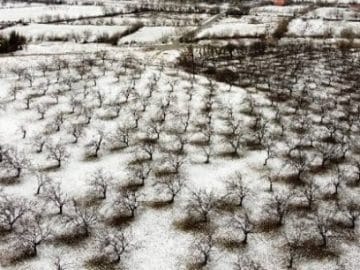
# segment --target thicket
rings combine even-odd
[[[121,38],[134,33],[136,32],[144,26],[143,23],[139,22],[130,26],[127,30],[122,33],[116,33],[112,35],[104,34],[97,38],[96,42],[99,43],[108,43],[115,46],[115,44],[116,46]]]
[[[10,34],[8,37],[0,36],[0,53],[8,53],[13,52],[19,50],[21,50],[24,44],[25,46],[26,42],[26,38],[18,33],[14,31],[10,33]]]

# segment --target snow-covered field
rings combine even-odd
[[[119,117],[112,120],[102,119],[101,115],[111,113],[111,107],[104,109],[100,108],[95,111],[90,125],[78,145],[71,144],[71,137],[67,132],[67,126],[80,121],[79,116],[69,114],[62,126],[60,133],[50,135],[49,141],[59,141],[65,145],[70,155],[62,169],[47,173],[52,178],[61,183],[62,192],[66,193],[68,198],[75,197],[80,198],[86,195],[89,189],[88,179],[99,168],[113,175],[115,181],[114,185],[124,185],[128,179],[126,163],[134,157],[132,152],[125,149],[119,152],[110,152],[111,142],[104,143],[102,156],[97,160],[84,161],[84,148],[86,141],[95,135],[99,127],[109,140],[116,126],[124,124],[130,125],[132,117],[130,113],[131,107],[127,108],[123,105]],[[179,214],[176,208],[165,210],[155,210],[149,209],[144,205],[135,223],[131,228],[131,233],[137,247],[126,263],[130,269],[179,269],[182,264],[182,256],[186,256],[186,251],[191,239],[188,235],[174,230],[172,223],[174,218]],[[31,101],[31,110],[23,110],[21,99],[26,96],[25,92],[31,93],[30,88],[18,96],[18,101],[3,107],[0,118],[0,135],[6,145],[17,145],[17,151],[26,153],[27,159],[31,160],[31,167],[38,170],[51,160],[46,161],[46,154],[36,154],[32,140],[53,121],[37,120],[36,110],[37,106],[44,102],[51,102],[50,93],[56,90],[55,77],[51,78],[50,74],[56,75],[51,71],[47,76],[53,81],[48,94],[36,100]],[[189,180],[187,185],[193,187],[219,190],[223,187],[222,178],[226,178],[231,171],[229,167],[239,167],[238,162],[229,162],[227,167],[223,161],[214,161],[211,167],[200,165],[190,166],[191,157],[184,167],[184,172]],[[33,259],[19,264],[19,268],[25,267],[29,269],[47,269],[55,257],[59,255],[75,269],[84,269],[82,261],[90,255],[90,249],[84,251],[64,246],[56,247],[45,243],[39,249],[38,259]],[[114,81],[114,72],[110,66],[106,76],[102,76],[98,78],[97,86],[89,86],[90,93],[87,99],[81,101],[84,105],[88,102],[93,103],[92,93],[99,91],[105,96],[104,104],[111,104],[111,100],[120,97],[131,81],[126,75],[122,75],[120,82]],[[179,97],[179,107],[178,112],[182,110],[185,94],[183,90],[186,85],[186,74],[181,74],[185,80],[181,81],[177,78],[162,73],[158,86],[159,93],[155,95],[153,99],[148,98],[149,110],[144,116],[148,114],[146,118],[155,116],[158,109],[157,104],[161,103],[166,96],[162,96],[162,91],[169,92],[169,82],[173,81],[178,90],[175,95]],[[35,80],[32,89],[39,89],[43,83],[36,70],[37,65],[47,60],[48,67],[57,62],[57,58],[52,58],[41,56],[29,56],[25,58],[7,57],[0,59],[2,66],[15,67],[19,65],[26,59],[27,70],[33,74]],[[30,199],[37,199],[33,194],[37,187],[36,174],[32,174],[33,169],[25,172],[19,183],[6,187],[6,192]],[[155,74],[159,74],[157,65],[162,59],[155,59],[151,52],[141,55],[137,54],[144,62],[145,69],[141,78],[136,80],[136,91],[145,96],[144,88],[152,79]],[[74,90],[63,94],[60,99],[60,103],[48,111],[45,118],[50,120],[52,115],[64,110],[68,110],[68,98],[77,92],[81,98],[82,86],[85,81],[74,83]],[[2,79],[1,99],[6,100],[13,83],[14,76],[9,74]],[[141,201],[156,200],[157,192],[149,181],[147,191],[141,195]],[[22,125],[27,129],[27,137],[24,141],[16,135]],[[78,56],[61,56],[61,58],[75,65]],[[127,52],[123,50],[117,52],[113,50],[110,55],[115,54],[117,59],[123,59]],[[140,134],[146,131],[145,121],[140,127]],[[159,152],[156,158],[160,161],[163,154]],[[137,101],[132,96],[131,101],[136,107]],[[70,201],[68,207],[64,206],[64,211],[70,211]],[[108,194],[115,193],[109,196],[116,195],[116,191],[111,189]],[[201,85],[207,81],[203,78],[199,78]],[[194,152],[194,160],[198,159],[196,152]],[[199,97],[194,98],[194,107],[196,103]],[[242,90],[236,95],[244,95]],[[74,255],[68,257],[69,252]],[[224,95],[225,100],[229,95]],[[218,265],[221,270],[223,265]]]
[[[344,21],[325,21],[320,19],[316,19],[304,20],[300,18],[291,21],[288,27],[288,34],[300,37],[302,36],[305,37],[313,36],[316,37],[322,36],[329,37],[341,37],[342,30],[347,30],[351,29],[357,37],[360,35],[360,22]]]
[[[300,12],[301,12],[307,9],[309,7],[306,5],[302,5],[282,6],[275,6],[269,5],[271,6],[263,6],[252,8],[249,13],[252,15],[263,16],[261,15],[270,17],[275,16],[294,16]]]
[[[322,19],[342,20],[356,20],[356,19],[360,20],[360,14],[354,10],[349,8],[340,8],[328,7],[324,7],[322,8],[318,8],[304,15],[305,18],[314,19],[319,19],[324,18]]]
[[[267,33],[271,33],[276,25],[277,25],[277,21],[276,17],[272,19],[270,18],[266,19],[261,17],[243,17],[239,19],[233,17],[229,17],[223,19],[209,27],[204,28],[197,34],[196,38],[200,39],[233,38],[235,37],[239,38],[244,37],[257,37],[263,35]],[[259,21],[256,19],[259,18]]]
[[[158,270],[360,270],[360,111],[359,106],[360,52],[351,36],[360,36],[360,23],[352,20],[359,14],[349,8],[312,6],[299,0],[296,5],[280,7],[270,5],[252,7],[248,14],[228,14],[232,4],[211,5],[173,2],[173,9],[165,8],[170,2],[159,2],[159,13],[150,10],[156,6],[155,1],[96,1],[92,6],[87,0],[75,1],[69,0],[63,5],[8,3],[0,7],[1,42],[15,31],[26,38],[26,44],[9,53],[0,54],[0,270],[111,270],[115,269]],[[46,20],[100,16],[109,11],[127,10],[128,6],[141,6],[144,10],[129,14],[57,23],[41,24]],[[194,11],[197,7],[218,8],[218,12]],[[176,8],[188,9],[188,13],[176,13]],[[30,24],[7,25],[21,20]],[[311,37],[316,37],[316,46],[312,46]],[[327,45],[330,39],[336,46]]]

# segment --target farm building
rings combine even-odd
[[[273,4],[278,6],[282,6],[287,5],[288,1],[286,0],[273,0]]]
[[[358,11],[360,12],[360,4],[355,4],[357,3],[353,4],[350,4],[350,7],[353,9],[351,10]]]

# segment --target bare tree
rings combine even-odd
[[[210,162],[211,155],[213,154],[213,148],[211,144],[209,145],[207,145],[201,146],[202,153],[205,155],[205,160],[202,162],[205,164],[209,164]]]
[[[27,134],[27,131],[25,126],[23,125],[20,126],[20,131],[22,135],[22,139],[25,139]]]
[[[101,108],[103,106],[104,100],[104,95],[103,93],[99,91],[95,91],[95,98],[97,99],[98,103],[98,108]]]
[[[255,122],[255,125],[252,127],[254,131],[253,135],[254,137],[254,144],[257,146],[263,146],[265,143],[267,136],[268,132],[268,122],[269,121],[265,120],[261,115],[259,116],[260,120]]]
[[[22,88],[16,84],[14,86],[13,84],[9,90],[9,93],[12,98],[12,101],[15,101],[17,98],[18,93],[22,90]]]
[[[315,152],[319,155],[321,162],[321,167],[324,168],[331,162],[340,158],[341,152],[341,146],[337,144],[333,144],[326,142],[319,142],[314,145],[317,152]]]
[[[76,124],[71,124],[68,130],[68,131],[74,138],[75,139],[71,142],[74,144],[76,144],[81,136],[83,135],[83,126],[80,124],[78,124],[74,123]]]
[[[143,162],[139,164],[132,164],[128,166],[129,173],[129,177],[130,185],[142,186],[145,184],[145,180],[149,177],[150,173],[152,170],[151,166],[146,162]]]
[[[97,86],[97,80],[99,79],[100,75],[97,74],[92,72],[92,74],[91,72],[88,76],[89,79],[93,81],[93,86]],[[97,99],[99,100],[97,101],[101,102],[101,103],[99,103],[99,106],[102,107],[100,106],[101,104],[102,106],[102,100]],[[101,95],[102,98],[102,94],[99,92],[95,93],[97,94],[100,93]],[[97,95],[97,97],[95,98],[97,98],[101,97]]]
[[[94,108],[86,106],[84,106],[83,105],[82,110],[81,114],[86,118],[86,120],[85,124],[89,125],[91,121],[93,116]]]
[[[49,70],[49,64],[46,62],[40,62],[39,64],[38,62],[37,68],[41,71],[44,78],[45,78],[47,70],[48,72]]]
[[[139,121],[141,117],[141,115],[139,111],[137,110],[132,110],[132,114],[134,123],[134,126],[131,128],[136,129],[139,127]]]
[[[239,151],[241,150],[243,143],[242,144],[243,140],[244,133],[243,126],[241,121],[237,121],[235,122],[231,122],[230,128],[230,132],[227,134],[223,136],[223,139],[224,143],[228,144],[231,148],[232,149],[231,154],[235,156],[239,156],[240,155]]]
[[[259,264],[254,261],[248,257],[243,255],[239,255],[236,262],[234,264],[234,270],[263,270],[266,268],[264,268]]]
[[[97,197],[98,195],[100,199],[106,199],[109,185],[113,179],[113,178],[110,173],[106,172],[102,169],[97,169],[92,175],[90,179],[90,181],[91,191],[95,190]]]
[[[287,269],[293,269],[294,267],[295,260],[298,259],[299,255],[299,248],[300,248],[305,228],[305,223],[301,221],[299,223],[298,220],[295,224],[295,227],[285,231],[283,234],[284,240],[285,238],[286,259],[286,263]]]
[[[180,125],[180,128],[182,128],[181,132],[185,134],[187,131],[190,124],[191,111],[189,107],[188,107],[186,112],[184,113],[174,112],[176,120],[174,124],[176,125]]]
[[[250,189],[246,187],[244,183],[243,184],[243,179],[242,174],[238,171],[232,175],[228,181],[226,181],[226,192],[225,199],[229,199],[231,203],[235,203],[237,206],[242,207],[244,199],[250,194]]]
[[[313,180],[309,180],[311,181],[307,181],[306,185],[302,188],[301,193],[306,200],[307,202],[307,207],[310,209],[312,209],[315,201],[318,199],[319,193],[319,186],[313,183]]]
[[[204,267],[209,263],[211,259],[211,255],[213,251],[214,245],[214,241],[211,234],[207,234],[207,235],[195,240],[192,245],[191,249],[191,253],[195,261],[192,264],[194,269],[199,269]]]
[[[71,94],[69,100],[69,102],[68,103],[71,109],[70,112],[71,114],[75,113],[76,108],[77,108],[81,107],[82,103],[81,102],[76,96],[77,95]]]
[[[265,175],[264,173],[263,178],[267,180],[269,184],[269,192],[271,192],[272,193],[274,189],[274,187],[273,189],[274,183],[278,177],[280,172],[271,172],[271,170],[267,169]]]
[[[36,177],[37,181],[37,185],[35,195],[40,195],[40,194],[46,187],[46,186],[52,182],[51,178],[48,175],[44,174],[37,174]]]
[[[249,234],[254,233],[254,231],[255,227],[253,223],[250,219],[247,213],[245,212],[246,213],[236,215],[232,218],[231,223],[236,229],[241,230],[241,231],[243,235],[242,243],[245,244],[247,243],[248,237]]]
[[[101,50],[96,52],[96,57],[102,60],[102,64],[104,65],[105,64],[105,60],[107,59],[109,55],[108,56],[108,51],[104,50]]]
[[[19,81],[23,76],[26,70],[26,68],[24,67],[16,66],[10,69],[11,73],[15,74],[18,78]]]
[[[33,84],[34,78],[35,78],[33,74],[29,71],[25,71],[24,75],[24,79],[26,79],[29,83],[29,87],[31,88]]]
[[[61,255],[58,255],[54,257],[53,261],[53,265],[55,269],[56,270],[64,270],[71,269],[70,267],[70,263],[63,262],[62,257]]]
[[[15,223],[16,223],[21,220],[22,217],[31,210],[31,204],[28,203],[25,199],[21,198],[13,197],[1,192],[0,197],[0,230],[3,231],[12,231],[14,227]]]
[[[304,179],[303,178],[303,177],[309,170],[311,162],[312,162],[306,153],[300,148],[299,147],[294,155],[287,159],[287,163],[295,172],[296,180],[298,184],[302,183]]]
[[[352,163],[355,168],[354,175],[355,173],[355,182],[358,186],[360,183],[360,160],[354,158],[353,162]]]
[[[72,224],[75,228],[78,236],[80,235],[84,237],[89,237],[94,226],[97,220],[97,216],[96,212],[94,208],[84,208],[79,205],[78,204],[74,199],[73,202],[73,209],[71,213],[67,215],[66,220],[68,224]]]
[[[72,91],[73,85],[73,84],[76,80],[75,77],[71,76],[73,75],[68,75],[64,78],[63,82],[67,87],[67,91]]]
[[[48,154],[48,158],[57,162],[56,167],[60,168],[63,162],[65,162],[69,157],[70,156],[69,153],[66,148],[62,143],[58,142],[59,143],[52,144],[48,144],[47,146]]]
[[[108,262],[113,264],[117,264],[121,262],[125,254],[130,251],[132,246],[131,239],[130,235],[122,231],[118,231],[111,233],[102,234],[98,236],[98,244],[99,242],[98,248],[99,254],[101,254],[99,259],[103,262]]]
[[[116,127],[114,134],[109,138],[110,143],[116,148],[119,147],[128,147],[130,144],[131,126],[130,128],[127,124],[123,124]]]
[[[360,215],[360,208],[358,204],[352,199],[351,199],[342,203],[339,207],[341,212],[349,222],[350,224],[350,226],[348,226],[352,229],[355,229],[357,220],[359,219]]]
[[[288,206],[289,202],[293,195],[292,193],[281,192],[277,192],[272,195],[270,202],[267,205],[266,210],[271,216],[275,216],[276,218],[277,225],[282,225],[284,221],[284,219],[288,212],[289,208]]]
[[[160,177],[167,174],[176,174],[180,173],[180,170],[184,163],[185,163],[185,159],[181,156],[173,154],[167,154],[163,156],[165,157],[160,158],[158,166],[154,170],[154,174],[156,177]]]
[[[37,247],[45,240],[50,236],[51,232],[48,226],[44,221],[43,223],[43,218],[39,215],[38,214],[33,217],[34,218],[28,219],[22,222],[22,229],[18,234],[19,243],[31,249],[31,252],[33,256],[37,256]]]
[[[55,103],[57,106],[59,103],[59,98],[61,94],[61,90],[59,89],[55,90],[57,91],[51,93],[50,96],[56,101],[52,102]],[[27,108],[29,108],[30,103],[31,102],[27,100]]]
[[[147,154],[148,158],[149,161],[153,160],[153,155],[155,151],[155,146],[152,144],[148,143],[144,143],[143,145],[142,143],[141,150]]]
[[[321,238],[322,242],[321,246],[325,248],[327,247],[328,243],[328,238],[330,234],[331,230],[332,220],[332,213],[328,211],[326,212],[319,212],[319,210],[317,214],[314,218],[315,226],[316,231],[317,231]]]
[[[173,203],[175,198],[185,185],[186,179],[185,177],[178,174],[174,175],[168,175],[160,178],[156,178],[155,185],[161,193],[162,192],[166,193],[170,198],[165,202],[169,203]]]
[[[202,122],[198,121],[199,122],[195,123],[195,127],[198,131],[202,138],[196,141],[197,144],[201,146],[203,146],[210,145],[213,137],[214,131],[213,127],[211,125],[211,115],[210,115],[206,122]]]
[[[62,111],[58,111],[55,115],[55,118],[54,118],[52,123],[54,124],[56,132],[59,132],[64,122],[64,113]]]
[[[48,135],[39,133],[40,134],[36,134],[33,139],[33,143],[35,147],[35,152],[38,153],[42,153],[45,146],[48,140]]]
[[[20,152],[15,148],[11,147],[8,147],[1,150],[0,168],[2,168],[6,170],[15,171],[16,173],[14,177],[18,178],[20,177],[23,170],[25,168],[29,165],[29,161],[25,158],[24,154]]]
[[[123,189],[118,196],[115,201],[114,204],[119,207],[121,213],[132,218],[135,216],[135,212],[138,208],[140,205],[139,198],[140,194],[135,191],[134,191],[127,189]]]
[[[146,138],[143,140],[151,142],[157,142],[160,138],[160,137],[162,130],[162,123],[161,123],[158,121],[154,120],[150,120],[145,127],[146,129]]]
[[[333,173],[329,184],[333,189],[332,195],[336,198],[338,197],[339,191],[345,181],[345,174],[343,170],[337,165]]]
[[[92,158],[97,158],[98,156],[98,154],[104,141],[104,133],[102,130],[98,129],[97,130],[95,135],[86,145],[86,146],[88,153],[87,152],[86,156]]]
[[[201,189],[191,193],[191,196],[187,203],[186,208],[189,214],[190,215],[194,216],[199,219],[200,222],[208,222],[210,217],[210,215],[215,209],[216,203],[216,199],[213,193]]]
[[[30,110],[30,105],[33,97],[31,96],[33,95],[28,94],[24,97],[25,103],[25,110]]]
[[[265,158],[263,166],[267,166],[269,160],[275,156],[274,151],[274,146],[275,146],[274,142],[273,142],[271,137],[267,137],[264,143],[265,145],[266,154],[266,158]]]
[[[175,134],[176,138],[175,144],[174,142],[172,145],[172,146],[176,146],[169,151],[173,152],[175,154],[180,155],[185,153],[185,147],[188,142],[186,135],[182,134]]]
[[[51,203],[59,209],[58,214],[61,215],[63,214],[63,207],[69,202],[66,192],[65,194],[61,188],[60,183],[57,182],[47,185],[44,191],[41,196],[42,196],[42,198]]]
[[[37,111],[40,116],[39,120],[43,120],[45,117],[45,115],[49,107],[47,104],[43,103],[42,103],[38,105],[37,104],[36,109]]]

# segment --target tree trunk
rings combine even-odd
[[[248,232],[244,232],[244,237],[242,243],[245,244],[247,243],[248,236]]]
[[[15,169],[17,170],[16,178],[19,178],[21,174],[22,170],[22,169],[23,168],[19,167]]]
[[[325,247],[327,247],[327,238],[325,234],[321,233],[322,242],[322,246]]]
[[[37,244],[35,243],[34,242],[32,246],[33,252],[34,257],[37,256]]]

